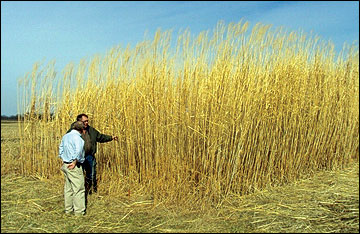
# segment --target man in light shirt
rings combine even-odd
[[[73,126],[71,131],[63,136],[59,148],[59,156],[63,162],[61,169],[63,171],[65,178],[64,192],[65,208],[65,213],[69,214],[73,211],[76,216],[84,215],[86,210],[85,199],[85,189],[83,172],[82,165],[85,159],[84,144],[84,140],[80,137],[85,128],[83,121],[77,121]]]

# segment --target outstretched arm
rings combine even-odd
[[[100,143],[108,142],[113,140],[113,137],[109,135],[102,134],[96,130],[95,129],[96,133],[96,141]]]

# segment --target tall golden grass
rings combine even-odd
[[[119,136],[119,141],[99,145],[97,156],[100,179],[107,184],[106,189],[112,194],[128,191],[151,194],[153,199],[160,202],[166,200],[218,201],[229,193],[245,194],[264,187],[291,181],[320,169],[332,169],[344,167],[359,156],[359,52],[356,46],[346,46],[337,54],[333,44],[302,32],[287,32],[282,28],[273,29],[268,25],[256,24],[250,31],[248,22],[226,24],[219,22],[213,31],[202,32],[196,38],[187,30],[178,34],[176,42],[172,40],[172,32],[158,30],[153,39],[145,39],[133,48],[116,46],[103,56],[97,54],[89,60],[84,59],[78,64],[69,63],[59,75],[55,70],[55,61],[43,67],[38,63],[34,64],[33,70],[19,81],[19,112],[26,113],[24,120],[19,122],[19,129],[21,149],[22,173],[27,175],[35,173],[46,177],[59,174],[58,144],[79,113],[89,114],[90,124],[104,134]]]

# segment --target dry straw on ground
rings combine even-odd
[[[140,197],[130,200],[125,196],[115,198],[111,196],[106,196],[102,190],[98,196],[89,196],[87,215],[77,219],[72,216],[66,216],[63,211],[63,184],[61,179],[52,180],[11,175],[1,176],[1,232],[53,232],[95,233],[110,232],[114,233],[127,232],[164,232],[178,233],[197,232],[201,233],[214,232],[238,232],[247,233],[251,232],[300,233],[359,233],[359,170],[358,162],[348,168],[341,170],[320,172],[309,178],[284,186],[274,187],[245,196],[233,196],[226,199],[221,206],[210,208],[202,211],[194,209],[185,209],[180,206],[167,206],[163,204],[158,204]]]
[[[287,32],[283,29],[273,29],[269,26],[257,24],[250,30],[249,22],[225,25],[221,21],[213,31],[204,32],[195,37],[188,31],[181,32],[174,42],[170,32],[157,31],[152,39],[147,38],[133,48],[114,47],[105,56],[97,55],[76,65],[71,63],[60,73],[55,72],[53,63],[43,66],[34,63],[34,69],[19,82],[19,111],[28,113],[20,128],[20,169],[22,174],[49,177],[59,174],[57,152],[60,139],[79,113],[87,113],[90,118],[90,124],[105,134],[119,136],[119,142],[108,143],[100,146],[97,156],[99,175],[109,194],[116,196],[123,193],[146,194],[156,202],[176,202],[190,206],[222,203],[221,198],[231,194],[244,195],[265,187],[290,182],[321,169],[334,169],[346,167],[353,159],[358,159],[359,139],[359,56],[357,46],[345,46],[340,54],[336,53],[333,44],[302,32]]]

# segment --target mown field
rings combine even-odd
[[[17,123],[1,122],[1,233],[15,232],[20,233],[38,232],[95,233],[110,232],[114,233],[129,232],[178,232],[182,233],[193,232],[255,232],[308,233],[312,232],[325,233],[359,233],[359,163],[355,160],[347,169],[315,172],[311,175],[305,175],[301,179],[283,186],[272,187],[244,196],[229,196],[220,204],[215,204],[205,209],[193,209],[176,204],[157,204],[148,196],[129,196],[125,193],[118,196],[109,195],[105,186],[100,180],[100,190],[98,194],[89,196],[86,216],[77,218],[73,216],[66,216],[63,212],[63,178],[60,172],[60,160],[58,165],[59,173],[50,179],[35,175],[26,177],[19,174],[18,165],[20,144],[17,135]]]

